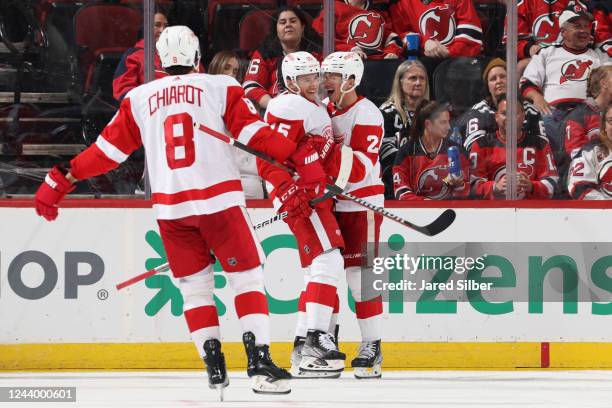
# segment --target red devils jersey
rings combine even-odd
[[[335,51],[349,51],[355,47],[359,47],[367,53],[369,58],[381,58],[386,54],[394,54],[400,56],[403,51],[398,35],[392,31],[390,22],[386,21],[384,15],[370,9],[368,1],[365,9],[355,7],[340,0],[336,0],[334,5]],[[318,17],[314,20],[312,26],[319,34],[323,36],[323,21],[324,15],[323,10]]]
[[[597,106],[592,101],[588,101],[577,106],[570,112],[566,118],[564,144],[564,149],[567,155],[571,158],[582,148],[589,142],[594,139],[598,138],[600,130],[600,114]]]
[[[571,195],[574,199],[597,200],[612,200],[612,153],[603,149],[598,140],[590,143],[582,149],[572,162],[568,178],[568,188]]]
[[[295,148],[295,144],[281,137],[260,119],[252,103],[244,97],[243,88],[230,76],[195,74],[168,76],[142,85],[130,91],[123,100],[117,113],[101,133],[96,142],[71,161],[71,174],[79,180],[102,174],[119,166],[131,153],[142,145],[145,149],[147,169],[150,176],[153,207],[159,219],[176,219],[194,215],[211,214],[233,206],[244,205],[244,196],[232,146],[198,130],[200,124],[235,138],[254,149],[264,151],[280,160],[285,160]]]
[[[593,15],[595,19],[595,42],[597,47],[598,47],[610,57],[612,57],[612,6],[608,4],[607,9],[603,8],[598,8],[594,10]]]
[[[426,2],[419,0],[399,0],[390,6],[390,14],[394,31],[404,38],[405,34],[415,32],[420,34],[420,45],[422,49],[426,40],[433,39],[438,41],[447,47],[452,57],[465,56],[476,56],[482,53],[482,27],[478,16],[471,0],[434,0],[430,2]]]
[[[527,195],[521,194],[518,198],[539,199],[549,199],[553,196],[558,180],[558,174],[547,138],[540,135],[528,134],[517,144],[517,171],[527,175],[533,184],[533,191]],[[498,198],[494,192],[494,184],[506,174],[506,149],[505,142],[500,139],[499,132],[487,134],[475,139],[472,144],[468,146],[472,168],[472,191],[477,198],[493,199]]]
[[[399,149],[393,168],[393,180],[396,199],[401,200],[438,200],[456,198],[467,198],[470,192],[469,183],[469,163],[463,148],[447,138],[443,139],[433,156],[427,153],[420,138],[416,141],[410,140]],[[454,189],[443,181],[449,174],[448,158],[447,151],[450,146],[455,146],[459,148],[464,183]]]

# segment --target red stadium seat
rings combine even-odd
[[[135,9],[119,4],[92,3],[81,7],[74,16],[74,30],[79,64],[82,76],[85,80],[84,91],[88,90],[96,62],[100,55],[107,51],[117,52],[133,46],[137,39],[138,32],[142,24],[142,14]]]
[[[239,26],[240,38],[239,46],[241,50],[251,52],[257,49],[262,43],[265,38],[269,33],[270,23],[272,17],[273,11],[253,10],[244,16],[241,21]]]
[[[287,5],[296,7],[304,12],[312,18],[316,18],[320,13],[323,7],[323,0],[287,0]]]

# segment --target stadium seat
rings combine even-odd
[[[391,90],[393,78],[398,66],[404,61],[399,59],[392,59],[388,60],[365,60],[364,74],[358,89],[358,93],[366,97],[379,107],[388,97]]]
[[[319,14],[323,7],[323,0],[288,0],[286,5],[294,6],[303,11],[308,15],[312,17],[312,18],[316,18]]]
[[[437,66],[433,75],[432,86],[434,90],[435,99],[440,102],[447,102],[452,104],[453,110],[453,116],[459,116],[482,98],[483,83],[481,77],[484,66],[485,58],[477,58],[459,57],[445,60]]]
[[[74,16],[74,24],[75,42],[77,49],[77,56],[81,74],[84,81],[84,92],[89,90],[95,67],[102,54],[110,52],[114,53],[121,52],[129,48],[136,42],[138,32],[142,24],[142,14],[134,9],[123,5],[113,4],[93,3],[80,8]]]
[[[246,14],[241,20],[239,28],[239,45],[240,49],[249,52],[256,50],[262,43],[267,35],[269,34],[270,22],[272,18],[273,10],[253,10]]]

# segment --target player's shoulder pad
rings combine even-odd
[[[356,119],[355,124],[364,125],[383,125],[384,120],[383,116],[381,112],[376,105],[367,98],[363,98],[354,106],[357,110],[356,115]]]
[[[283,93],[273,98],[268,104],[267,113],[271,113],[275,116],[290,120],[299,120],[304,119],[317,109],[316,105],[302,97],[298,95],[290,93]]]

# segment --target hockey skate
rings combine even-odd
[[[305,337],[296,336],[294,343],[293,348],[290,359],[291,365],[290,372],[294,378],[305,378],[302,376],[300,376],[300,372],[299,367],[302,357],[301,355],[302,349],[305,343],[306,339]]]
[[[304,345],[302,349],[302,356],[299,367],[301,377],[316,378],[339,378],[344,368],[344,361],[346,357],[345,353],[339,352],[332,335],[322,331],[314,330],[316,331],[309,331]]]
[[[354,369],[354,374],[355,378],[360,379],[381,378],[382,373],[381,366],[383,359],[381,349],[381,343],[380,339],[375,341],[363,341],[360,346],[357,357],[352,360],[351,365]]]
[[[220,401],[224,401],[224,388],[229,385],[229,379],[227,374],[224,355],[221,351],[221,344],[219,340],[215,339],[206,340],[203,346],[204,352],[204,362],[205,362],[208,375],[208,380],[209,388],[213,389],[217,389],[219,393]]]
[[[275,365],[271,358],[268,345],[256,345],[255,340],[255,335],[251,332],[245,332],[243,335],[243,341],[248,360],[247,369],[248,376],[253,379],[252,385],[252,389],[255,393],[266,394],[287,394],[291,392],[288,380],[292,378],[290,373],[283,369]]]

